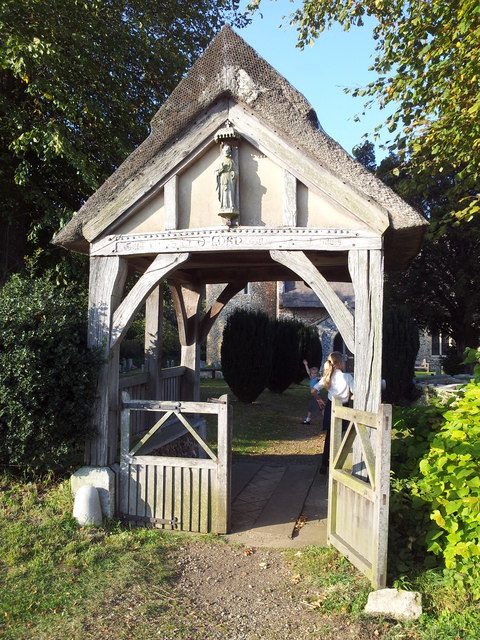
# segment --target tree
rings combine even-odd
[[[440,224],[451,207],[453,169],[436,176],[432,174],[428,182],[419,187],[408,165],[401,166],[397,158],[390,156],[377,169],[377,175],[428,218],[431,224],[420,253],[413,261],[405,273],[392,272],[388,274],[385,289],[386,304],[407,305],[419,327],[448,335],[454,340],[457,355],[461,360],[466,347],[478,345],[480,340],[480,274],[478,267],[480,256],[480,221],[477,217],[467,225],[451,222]],[[400,167],[396,175],[391,169],[395,167]]]
[[[27,253],[41,263],[55,250],[55,260],[59,261],[60,250],[48,247],[53,234],[146,136],[151,117],[226,20],[239,25],[238,0],[195,0],[188,2],[150,2],[146,0],[77,2],[73,0],[5,0],[0,6],[0,220],[5,231],[0,242],[0,283],[10,271],[23,268],[23,258]]]
[[[453,164],[454,173],[452,187],[451,211],[459,218],[469,219],[480,211],[479,186],[480,117],[480,6],[477,0],[459,0],[455,3],[444,0],[365,0],[361,2],[350,0],[303,0],[302,4],[288,19],[298,32],[298,45],[302,48],[316,39],[336,21],[347,31],[353,26],[362,26],[366,17],[374,19],[373,36],[376,41],[376,55],[371,69],[376,72],[377,78],[365,87],[355,88],[353,95],[367,97],[367,106],[376,100],[381,107],[394,106],[393,114],[386,119],[386,124],[394,136],[391,148],[402,155],[402,159],[409,162],[418,182],[426,182],[431,174],[439,175]],[[261,0],[254,0],[249,6],[254,9],[260,5]]]
[[[283,393],[290,385],[294,380],[299,358],[299,342],[298,325],[297,321],[289,319],[277,320],[271,322],[271,328],[273,337],[272,365],[267,387],[274,393]]]
[[[478,268],[480,257],[480,222],[472,221],[467,228],[449,227],[439,238],[431,237],[427,238],[420,254],[413,262],[405,274],[389,274],[386,290],[389,301],[401,301],[408,305],[419,325],[433,331],[442,332],[452,337],[455,342],[457,353],[460,357],[467,346],[478,346],[480,339],[480,274]]]
[[[254,402],[267,386],[272,366],[273,336],[271,322],[264,312],[244,309],[238,309],[229,315],[223,333],[221,352],[222,372],[227,383],[232,391],[241,402],[249,403]]]
[[[311,367],[315,366],[320,367],[322,359],[322,348],[317,327],[308,325],[300,321],[296,321],[298,337],[298,359],[293,382],[300,384],[307,376],[305,366],[302,361],[306,359]]]
[[[386,388],[383,395],[386,402],[397,404],[402,401],[414,399],[414,386],[413,382],[416,356],[419,348],[419,333],[410,311],[407,307],[388,306],[385,310],[383,321],[383,342],[382,365],[382,376],[386,383]]]
[[[480,340],[480,274],[478,267],[480,256],[480,221],[475,219],[467,226],[452,222],[444,223],[446,213],[451,209],[452,187],[455,172],[452,167],[438,175],[432,174],[424,184],[418,185],[410,164],[404,164],[393,153],[377,167],[369,141],[354,149],[354,156],[431,221],[421,252],[414,260],[406,272],[392,272],[386,275],[385,304],[398,306],[407,305],[419,327],[448,335],[454,340],[456,353],[451,355],[453,360],[462,361],[465,347],[478,345]]]

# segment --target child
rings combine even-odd
[[[319,368],[315,367],[309,368],[308,362],[305,358],[303,361],[307,374],[309,377],[310,389],[311,393],[313,388],[318,381]],[[307,416],[303,422],[303,424],[309,425],[311,422],[312,412],[318,411],[319,407],[314,397],[311,396],[309,402]]]
[[[324,374],[318,383],[314,385],[311,391],[312,395],[316,400],[320,408],[324,410],[323,427],[326,432],[326,436],[322,461],[321,472],[325,472],[329,464],[330,432],[332,401],[332,397],[340,397],[343,404],[347,403],[353,393],[353,385],[354,383],[352,375],[344,372],[345,365],[343,355],[339,352],[332,352],[328,357],[324,367]],[[326,388],[328,392],[328,398],[326,404],[320,397],[319,392],[322,388]]]

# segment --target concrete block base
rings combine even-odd
[[[417,592],[403,591],[395,589],[384,589],[369,593],[367,604],[365,608],[366,613],[386,616],[401,620],[417,620],[422,613],[421,594]]]
[[[86,466],[79,469],[72,475],[70,480],[72,495],[75,496],[80,487],[85,485],[89,485],[97,489],[103,516],[110,518],[114,518],[115,508],[115,473],[108,467],[92,467]]]

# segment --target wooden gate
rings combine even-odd
[[[121,519],[148,524],[162,528],[170,528],[194,532],[223,534],[229,532],[230,520],[231,466],[231,411],[227,401],[219,400],[207,403],[193,402],[165,402],[129,399],[128,394],[122,394],[121,443],[118,511]],[[177,429],[179,435],[189,432],[200,445],[206,457],[200,458],[168,457],[148,454],[163,444],[162,431]],[[131,415],[137,411],[153,412],[161,416],[144,437],[132,446],[131,437]],[[217,450],[215,454],[195,428],[199,415],[213,414],[217,416]]]
[[[375,589],[385,588],[386,583],[390,476],[390,460],[392,409],[390,405],[381,405],[377,414],[361,411],[343,406],[339,400],[335,399],[332,408],[332,430],[330,448],[330,464],[328,502],[327,542],[335,547],[369,578]],[[357,437],[360,443],[366,473],[364,478],[354,474],[352,468],[352,446]],[[348,421],[348,426],[342,438],[343,421]]]

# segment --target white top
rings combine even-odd
[[[353,376],[338,369],[333,372],[331,379],[331,385],[328,391],[328,399],[331,400],[335,397],[340,397],[343,404],[349,401],[350,396],[354,391],[354,383]],[[318,391],[325,387],[324,378],[323,376],[313,388]]]

